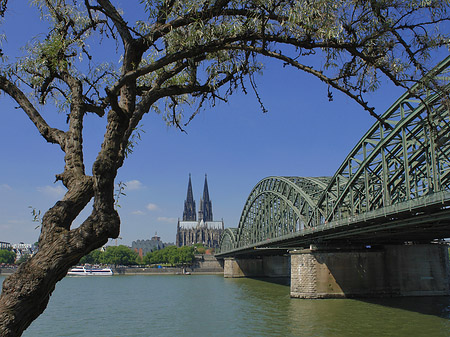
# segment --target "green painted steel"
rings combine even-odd
[[[236,240],[236,236],[237,228],[226,228],[222,234],[220,242],[220,249],[223,251],[230,251],[236,248],[237,248]]]
[[[445,210],[450,202],[450,111],[450,101],[443,91],[431,92],[419,83],[396,101],[382,116],[382,121],[374,124],[349,154],[333,177],[268,177],[260,181],[251,192],[244,206],[238,228],[224,232],[221,242],[220,254],[246,248],[275,245],[282,246],[284,242],[294,242],[298,245],[313,241],[301,238],[308,236],[320,241],[320,237],[310,233],[324,231],[334,237],[338,237],[338,231],[331,229],[354,223],[348,230],[372,231],[367,226],[380,226],[391,219],[393,228],[404,226],[396,224],[400,215],[405,219],[415,215],[420,216],[424,207],[438,211]],[[450,79],[450,56],[437,66],[423,81],[432,80],[448,90]],[[448,233],[440,228],[436,238]],[[448,218],[435,221],[450,221],[450,214]],[[339,230],[340,237],[348,235]]]

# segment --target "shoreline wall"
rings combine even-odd
[[[113,269],[114,273],[120,275],[158,275],[163,274],[178,275],[188,273],[200,275],[223,275],[224,271],[223,266],[213,255],[196,255],[194,264],[192,266],[183,268],[184,267],[167,267],[157,268],[135,267],[129,267],[117,268]]]

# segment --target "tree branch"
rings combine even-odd
[[[61,149],[64,151],[65,144],[65,140],[66,136],[64,132],[60,130],[55,128],[51,128],[39,113],[28,99],[24,93],[14,84],[1,74],[0,77],[0,89],[4,90],[5,92],[15,100],[24,111],[30,119],[35,125],[42,136],[48,142],[60,145]]]
[[[117,11],[115,7],[111,4],[109,0],[97,0],[103,13],[112,20],[121,37],[123,41],[124,45],[131,43],[133,39],[129,30],[127,24]]]

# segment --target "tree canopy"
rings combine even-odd
[[[148,253],[144,257],[143,262],[148,265],[155,264],[169,264],[173,266],[178,265],[188,265],[193,263],[194,259],[194,248],[189,246],[179,248],[175,246],[169,246],[165,248]]]
[[[5,249],[0,249],[0,263],[8,264],[12,264],[15,262],[16,254],[13,252],[9,250]]]
[[[90,252],[90,253],[81,258],[79,262],[82,264],[101,264],[102,262],[101,258],[102,258],[103,253],[99,250],[97,249]]]
[[[143,0],[132,2],[132,6],[139,6],[139,18],[128,20],[125,12],[110,0],[35,0],[31,3],[38,8],[47,28],[24,46],[24,56],[9,62],[4,54],[0,74],[0,90],[15,101],[28,117],[45,140],[58,146],[64,154],[64,170],[55,174],[66,189],[65,196],[43,215],[39,241],[39,252],[20,267],[18,271],[4,282],[0,303],[0,335],[5,336],[18,336],[45,308],[55,285],[80,258],[120,234],[120,218],[115,208],[114,183],[117,172],[136,143],[140,120],[148,112],[161,114],[168,123],[183,129],[201,109],[215,106],[216,100],[227,100],[236,91],[254,91],[263,111],[264,107],[255,85],[255,75],[264,72],[264,58],[278,59],[282,65],[306,72],[324,82],[332,99],[333,91],[339,91],[352,98],[377,118],[375,111],[365,99],[365,93],[377,89],[383,76],[396,85],[407,88],[425,75],[434,64],[433,51],[448,47],[449,0],[315,0],[228,1],[224,0]],[[89,171],[85,168],[83,128],[88,113],[107,120],[107,127],[97,157]],[[55,106],[68,117],[64,128],[51,125],[44,112]],[[91,214],[77,228],[72,228],[73,221],[92,199],[93,203]],[[0,15],[8,15],[7,1],[1,1]],[[424,85],[430,90],[438,89],[432,81],[424,81]]]
[[[129,265],[136,264],[136,260],[138,256],[138,254],[129,248],[123,245],[117,246],[111,246],[107,247],[106,251],[101,255],[100,260],[103,264],[116,265]]]

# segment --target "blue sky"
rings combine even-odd
[[[316,79],[273,62],[268,62],[264,75],[257,78],[257,84],[263,101],[269,112],[263,114],[253,93],[232,96],[229,103],[220,103],[213,109],[202,111],[186,129],[187,134],[166,126],[161,117],[152,113],[146,115],[142,123],[145,133],[141,133],[141,141],[119,172],[117,180],[127,183],[126,196],[121,197],[119,211],[122,221],[120,244],[130,245],[133,240],[150,238],[157,232],[164,242],[175,242],[177,219],[182,215],[189,173],[192,174],[193,191],[197,204],[203,190],[204,174],[208,175],[209,190],[215,220],[224,220],[226,227],[237,227],[242,208],[252,188],[263,178],[271,175],[292,176],[332,176],[348,153],[375,121],[353,101],[335,91],[333,103],[328,101],[326,86]],[[63,155],[56,145],[47,144],[21,110],[16,108],[9,98],[0,96],[0,241],[14,242],[35,242],[39,234],[28,206],[44,211],[53,205],[65,192],[61,184],[54,184],[55,176],[63,170]],[[37,32],[41,24],[30,17],[28,7],[12,7],[6,22],[1,28],[8,36],[8,41],[4,46],[4,51],[13,53],[19,43]],[[98,143],[103,135],[105,121],[89,115],[85,128],[86,138],[97,142],[93,145],[86,144],[87,172],[99,149]],[[386,83],[379,91],[369,96],[370,102],[381,115],[402,92]],[[45,110],[44,114],[57,126],[66,117]],[[12,1],[10,6],[24,6]]]

